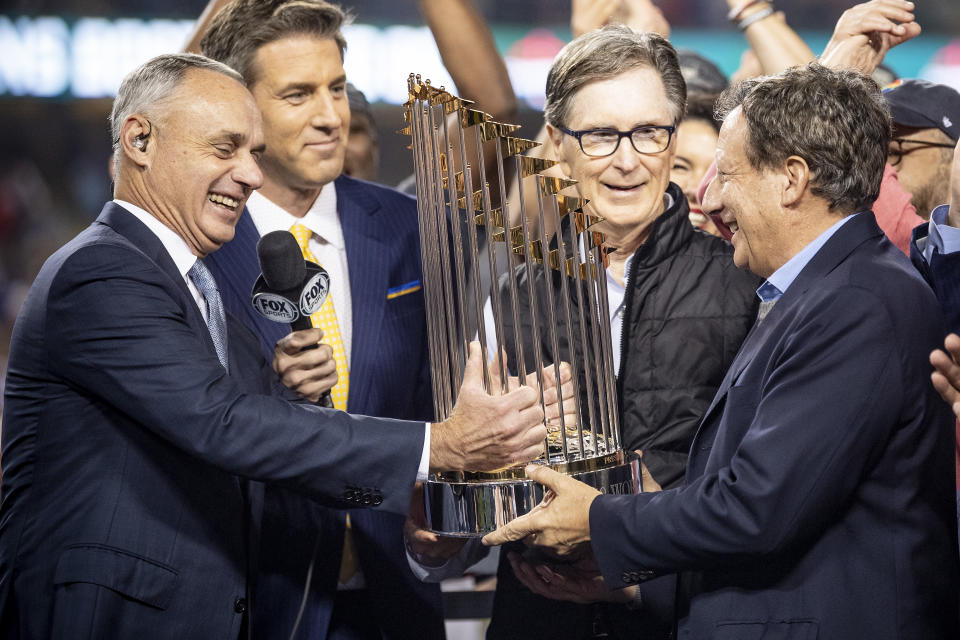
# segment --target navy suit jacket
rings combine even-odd
[[[421,281],[418,221],[415,200],[392,189],[342,176],[336,180],[337,204],[347,252],[352,303],[353,332],[348,407],[349,412],[396,418],[430,420],[433,416],[423,294],[422,289],[388,298],[388,292]],[[320,547],[316,556],[308,610],[297,636],[304,638],[325,638],[333,604],[342,547],[344,514],[269,489],[265,516],[257,606],[274,623],[259,629],[265,639],[288,634],[299,607],[307,568],[316,542]],[[351,515],[352,532],[369,592],[380,606],[370,611],[387,638],[435,638],[444,635],[439,586],[420,583],[408,568],[402,537],[403,517],[389,513],[357,512]],[[243,212],[234,239],[206,260],[224,294],[225,305],[259,336],[264,353],[271,358],[276,341],[291,331],[289,325],[272,322],[259,315],[250,304],[251,289],[260,272],[256,250],[259,235],[248,212]],[[290,522],[298,522],[299,535],[291,535]]]
[[[384,511],[406,513],[423,446],[423,424],[349,416],[337,411],[293,404],[275,396],[279,386],[248,330],[229,318],[230,374],[219,363],[206,324],[180,273],[158,239],[137,218],[109,202],[95,223],[51,257],[39,273],[22,308],[12,336],[3,419],[3,477],[0,510],[0,638],[238,638],[263,505],[261,481],[283,484],[337,507],[357,506],[364,489]]]
[[[934,295],[898,250],[884,236],[871,213],[863,213],[840,228],[806,266],[765,319],[747,337],[693,440],[684,488],[633,497],[597,497],[590,509],[592,545],[605,580],[614,587],[680,569],[678,610],[680,638],[818,638],[924,639],[957,637],[958,565],[953,487],[952,414],[930,385],[927,355],[943,338],[942,319]]]
[[[929,231],[928,222],[913,228],[911,239],[911,260],[935,292],[947,321],[948,330],[955,333],[960,333],[960,285],[960,252],[943,254],[935,249],[928,264],[917,247],[917,242],[926,239]]]

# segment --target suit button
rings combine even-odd
[[[382,495],[378,494],[377,494],[373,496],[372,501],[373,506],[377,506],[383,503],[383,499]]]
[[[631,580],[632,572],[627,571],[623,571],[621,578],[624,583],[629,583],[634,582]]]
[[[247,601],[243,598],[237,598],[234,603],[234,609],[236,613],[242,614],[247,611]]]

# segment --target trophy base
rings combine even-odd
[[[435,474],[425,484],[425,504],[428,529],[439,535],[454,537],[476,537],[484,535],[533,509],[543,499],[544,487],[526,477],[522,467],[516,467],[497,472],[459,472]],[[595,488],[605,494],[634,494],[640,491],[640,477],[639,458],[636,454],[618,451],[598,457],[550,465],[552,469],[570,476]]]

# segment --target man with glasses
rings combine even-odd
[[[895,82],[884,89],[884,95],[890,108],[894,129],[888,152],[888,161],[896,169],[899,182],[912,197],[911,201],[918,215],[928,220],[933,208],[948,201],[952,151],[960,137],[960,93],[947,86],[916,79],[908,79]]]
[[[675,128],[685,112],[686,88],[673,47],[663,37],[618,26],[587,33],[568,44],[556,57],[547,78],[545,117],[563,175],[577,181],[578,194],[590,202],[585,210],[605,220],[590,230],[603,231],[609,254],[607,281],[614,364],[617,370],[622,437],[626,449],[643,449],[643,459],[655,481],[666,488],[681,484],[689,448],[698,424],[756,315],[758,279],[734,266],[730,244],[693,228],[688,221],[689,207],[681,189],[669,181],[676,147]],[[542,597],[520,583],[512,567],[523,546],[507,546],[502,554],[489,638],[627,637],[662,638],[669,632],[669,613],[635,612],[636,603],[562,603]],[[547,361],[584,362],[580,352],[572,361],[565,336],[558,335],[560,354],[553,354],[543,330],[544,344],[523,344],[526,353],[539,348]],[[674,591],[671,578],[645,587],[648,600],[658,594],[670,605]],[[513,318],[508,283],[501,279],[500,294],[507,323]],[[511,275],[524,284],[529,277],[544,279],[542,268],[528,274],[522,266]],[[527,286],[519,286],[520,318],[528,317]],[[515,354],[512,327],[506,326],[507,353]],[[563,289],[555,278],[554,298],[559,299]],[[597,592],[597,601],[614,592]]]

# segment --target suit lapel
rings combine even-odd
[[[338,214],[343,232],[349,267],[349,275],[352,304],[352,339],[350,370],[350,390],[347,409],[352,412],[363,412],[365,401],[375,390],[376,344],[368,337],[380,335],[385,309],[389,262],[389,240],[381,237],[382,227],[378,222],[379,203],[365,194],[360,184],[342,176],[336,180]]]
[[[109,201],[105,206],[96,222],[104,224],[126,238],[162,270],[170,279],[175,288],[179,290],[185,298],[184,306],[188,319],[197,331],[202,335],[210,353],[216,355],[216,349],[200,310],[186,284],[184,277],[177,268],[170,255],[157,236],[138,219],[119,205]]]
[[[185,295],[192,298],[183,276],[179,271],[169,254],[157,236],[132,214],[116,203],[108,202],[102,210],[97,222],[108,226],[126,238],[159,267]]]
[[[710,406],[702,418],[690,450],[691,459],[699,449],[701,434],[705,435],[705,426],[719,416],[729,391],[771,336],[778,332],[782,324],[790,319],[792,308],[802,300],[806,291],[840,264],[858,246],[868,240],[882,234],[871,212],[864,212],[842,226],[813,257],[801,271],[785,293],[760,324],[755,324],[749,333],[724,378]]]

